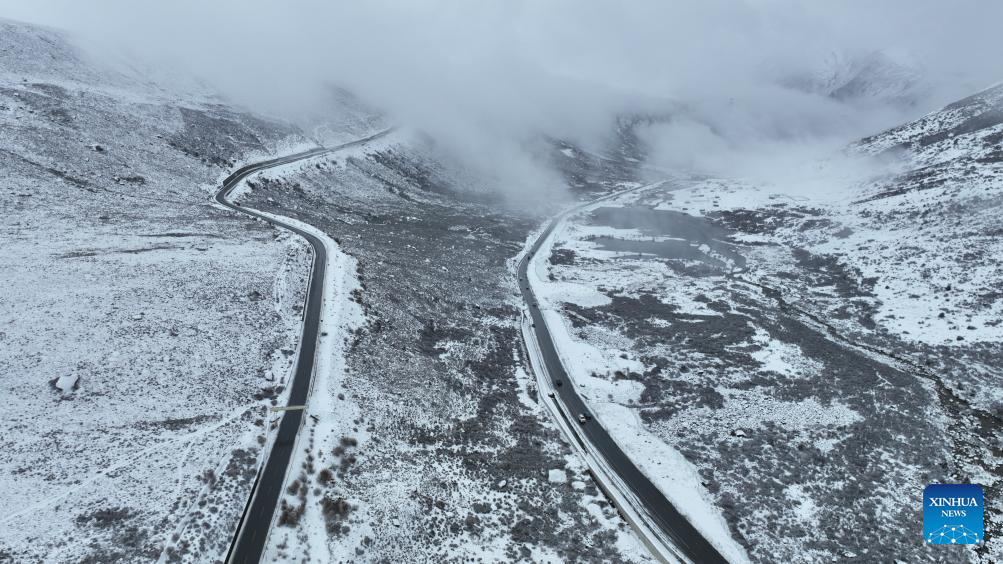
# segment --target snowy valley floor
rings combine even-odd
[[[565,362],[602,421],[653,480],[690,512],[693,522],[713,535],[722,515],[733,535],[756,562],[899,561],[998,561],[1003,555],[1003,501],[1000,496],[1003,473],[1003,321],[1003,238],[999,222],[1003,196],[1003,86],[996,86],[897,128],[860,140],[834,161],[815,163],[800,181],[781,184],[683,176],[571,217],[554,235],[549,257],[536,265],[536,289],[565,350]],[[978,547],[926,547],[922,538],[922,491],[929,483],[977,483],[985,490],[985,542]],[[870,171],[864,176],[843,173],[843,166]]]
[[[959,276],[959,266],[944,260],[933,284],[909,286],[909,280],[930,280],[906,266],[934,256],[951,256],[943,249],[959,242],[932,241],[923,254],[910,249],[876,262],[872,246],[890,249],[924,245],[909,223],[874,222],[875,204],[862,214],[850,205],[797,201],[744,183],[710,180],[671,182],[576,216],[557,234],[548,261],[536,269],[542,301],[553,309],[551,325],[564,335],[565,361],[604,424],[654,479],[713,534],[717,510],[754,561],[827,561],[833,557],[871,561],[956,561],[962,555],[922,546],[922,490],[927,483],[971,481],[996,491],[1000,450],[997,415],[979,401],[999,393],[999,308],[964,308],[966,297],[988,291],[1003,273],[991,263],[968,264],[968,276]],[[987,252],[999,242],[964,241],[967,252]],[[987,536],[999,528],[999,508],[987,508]],[[935,298],[952,280],[958,289],[943,301]],[[916,204],[906,201],[880,202],[887,210]],[[923,310],[914,303],[942,303],[940,308]],[[987,554],[1000,554],[999,542],[991,540]],[[978,399],[967,399],[972,386],[979,386]],[[888,241],[891,236],[910,240],[910,245]]]
[[[726,179],[678,176],[568,218],[534,266],[535,283],[576,384],[613,436],[705,535],[753,562],[993,562],[1003,560],[1003,230],[1003,86],[854,145],[852,152],[899,163],[888,175],[826,193]],[[0,21],[0,273],[0,394],[10,406],[0,424],[0,562],[203,562],[223,557],[268,443],[298,342],[309,257],[304,241],[210,203],[221,178],[240,164],[383,130],[382,118],[354,105],[312,132],[236,109],[209,92],[175,93],[144,74],[95,67],[54,31]],[[519,336],[521,302],[512,269],[530,234],[557,209],[519,210],[499,198],[502,188],[452,163],[423,135],[400,131],[378,142],[255,175],[234,195],[242,204],[309,224],[334,240],[325,328],[308,415],[265,557],[268,562],[651,562],[650,558],[541,408]],[[626,119],[604,157],[549,139],[550,158],[580,200],[654,178]],[[924,546],[921,540],[923,486],[970,481],[986,488],[986,544],[976,549]]]
[[[267,559],[275,561],[486,561],[648,561],[647,554],[548,421],[526,372],[518,329],[519,303],[509,263],[538,219],[510,213],[482,187],[456,182],[463,175],[444,167],[417,142],[400,135],[379,144],[268,174],[252,182],[242,204],[308,222],[328,232],[357,262],[359,287],[352,295],[363,317],[349,344],[344,373],[324,390],[330,402],[316,424],[308,422],[297,473],[291,476],[284,512],[273,532]],[[325,428],[332,415],[340,423]]]

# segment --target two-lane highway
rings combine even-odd
[[[613,194],[568,210],[552,220],[524,256],[518,266],[518,278],[523,298],[527,306],[532,324],[529,328],[535,340],[549,385],[560,401],[555,403],[556,409],[570,425],[571,431],[578,434],[571,439],[588,441],[592,452],[597,452],[605,464],[630,490],[632,497],[640,507],[633,508],[660,530],[673,544],[674,551],[694,563],[727,563],[726,559],[718,551],[668,500],[662,492],[637,467],[608,434],[577,392],[563,365],[530,282],[529,269],[533,259],[560,223],[567,217],[597,203],[611,199],[638,189],[632,189]],[[583,415],[588,419],[583,425],[578,422],[579,415]]]
[[[311,386],[324,296],[323,291],[325,281],[328,251],[321,239],[313,234],[273,215],[266,214],[230,202],[227,198],[230,193],[243,179],[256,172],[282,165],[331,153],[366,143],[389,134],[391,128],[367,137],[331,148],[318,148],[242,167],[226,178],[213,199],[222,206],[265,221],[293,232],[307,240],[313,251],[313,259],[304,312],[302,337],[288,396],[288,405],[302,405],[306,403]],[[247,503],[239,521],[226,559],[227,563],[254,564],[260,562],[276,507],[279,500],[304,414],[302,410],[284,411],[267,460],[257,476]]]

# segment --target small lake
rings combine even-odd
[[[671,210],[657,210],[645,207],[599,207],[591,213],[590,224],[623,229],[636,229],[647,235],[669,237],[675,240],[661,241],[628,240],[611,237],[599,237],[594,240],[604,250],[650,254],[668,259],[701,261],[709,266],[722,269],[728,268],[726,263],[699,250],[700,245],[706,245],[716,253],[733,261],[736,266],[745,268],[746,260],[737,250],[737,246],[729,242],[730,231],[706,219]]]

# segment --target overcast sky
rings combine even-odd
[[[595,143],[618,112],[684,108],[688,118],[673,126],[650,131],[677,163],[712,167],[726,155],[767,144],[811,141],[834,145],[897,123],[1003,79],[1002,3],[997,0],[853,0],[831,1],[777,0],[551,0],[470,0],[330,2],[295,0],[268,2],[241,0],[138,2],[123,0],[106,1],[0,0],[0,15],[65,28],[109,46],[203,75],[240,102],[276,110],[306,104],[321,81],[345,85],[393,113],[397,119],[486,150],[492,143],[515,143],[542,132]],[[911,91],[913,105],[881,100],[834,101],[823,88],[826,79],[880,51],[921,79]]]

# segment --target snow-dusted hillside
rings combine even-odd
[[[863,140],[854,149],[869,154],[902,158],[904,170],[864,185],[843,208],[852,215],[854,233],[827,244],[828,253],[845,253],[849,262],[867,276],[875,276],[876,318],[890,335],[917,348],[951,384],[953,391],[977,407],[1003,417],[1003,394],[999,379],[999,344],[1003,339],[1003,297],[999,291],[1003,278],[1003,225],[1000,218],[1003,207],[1003,86],[996,86],[931,114],[915,122]]]
[[[163,554],[213,559],[226,549],[231,531],[246,499],[267,432],[265,409],[281,391],[296,343],[308,256],[303,242],[209,205],[216,183],[232,164],[313,143],[295,127],[229,107],[215,93],[175,93],[133,69],[97,65],[58,31],[0,21],[0,210],[0,263],[4,288],[0,295],[0,393],[7,408],[0,429],[4,454],[0,467],[0,561],[78,562],[82,561],[155,560]]]
[[[823,59],[815,70],[786,78],[783,82],[793,88],[826,96],[842,102],[871,106],[884,105],[892,108],[905,109],[913,106],[927,94],[930,86],[925,79],[921,65],[908,54],[894,51],[876,51],[863,56],[851,57],[835,52]]]

